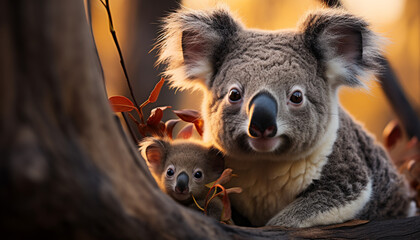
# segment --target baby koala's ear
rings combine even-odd
[[[214,147],[211,147],[208,152],[210,163],[211,166],[213,171],[222,173],[225,168],[225,164],[224,155],[220,150]]]
[[[162,166],[165,157],[165,153],[167,148],[167,142],[161,139],[149,137],[148,138],[144,138],[139,144],[139,150],[142,156],[146,161],[148,165],[151,170],[156,171]]]
[[[352,86],[363,86],[363,83],[357,77],[363,77],[370,72],[377,72],[380,68],[379,60],[382,53],[379,47],[379,42],[380,38],[369,29],[367,22],[343,10],[337,9],[325,9],[309,13],[305,20],[300,26],[306,46],[312,51],[323,70],[325,78],[333,86],[345,85]]]

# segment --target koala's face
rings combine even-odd
[[[221,171],[213,168],[210,161],[213,160],[208,154],[209,149],[202,149],[201,146],[190,145],[180,146],[180,145],[171,146],[171,149],[167,153],[164,167],[160,177],[161,182],[165,189],[164,191],[178,201],[186,201],[191,200],[193,194],[195,198],[201,198],[210,190],[204,185],[216,180],[220,175]]]
[[[367,29],[367,24],[362,20],[340,10],[322,10],[308,15],[306,19],[296,31],[266,32],[246,29],[225,10],[221,9],[208,12],[182,10],[170,16],[165,29],[166,33],[161,44],[160,61],[168,63],[167,73],[173,85],[181,89],[200,88],[205,93],[202,110],[205,122],[205,139],[213,142],[228,154],[251,160],[261,157],[274,160],[288,160],[299,159],[306,156],[337,130],[338,106],[336,92],[340,85],[356,86],[362,84],[357,77],[365,72],[376,68],[378,51],[375,44],[375,35]]]
[[[193,194],[197,198],[197,194],[205,190],[204,184],[211,182],[207,179],[209,178],[208,173],[204,171],[202,161],[199,156],[194,156],[194,158],[187,158],[180,156],[168,156],[162,172],[160,175],[160,180],[165,192],[175,199],[179,201],[185,201],[190,200]],[[188,164],[184,164],[185,160],[189,160]],[[205,157],[204,155],[201,157]]]
[[[242,157],[252,156],[256,153],[268,157],[272,156],[278,159],[280,155],[285,157],[296,156],[312,148],[326,132],[330,119],[333,91],[324,79],[317,74],[317,61],[304,45],[302,39],[297,35],[289,33],[265,33],[243,32],[238,37],[239,44],[226,58],[217,75],[214,77],[207,101],[204,106],[206,127],[210,129],[209,133],[214,140],[228,152],[243,155]]]
[[[161,189],[174,199],[180,202],[188,202],[192,200],[192,194],[197,199],[201,199],[205,197],[209,189],[204,185],[216,180],[220,175],[224,167],[224,162],[223,157],[219,151],[215,149],[196,142],[179,140],[173,141],[168,141],[161,139],[148,138],[140,143],[142,155],[147,162],[152,173]]]

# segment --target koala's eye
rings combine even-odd
[[[203,174],[201,170],[196,170],[198,171],[195,171],[193,175],[195,177],[193,178],[200,179],[203,177]]]
[[[290,97],[290,101],[294,104],[296,105],[300,105],[302,103],[303,99],[303,93],[299,90],[295,90],[297,91],[294,91]]]
[[[236,88],[232,88],[229,92],[228,98],[229,96],[229,100],[231,103],[235,103],[241,100],[241,95],[240,91]]]
[[[167,170],[166,174],[168,177],[172,177],[175,173],[175,169],[174,171],[173,167],[169,167]]]

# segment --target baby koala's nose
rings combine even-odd
[[[188,175],[184,172],[182,172],[178,175],[175,188],[175,192],[180,194],[184,194],[188,193],[189,190],[188,185],[189,179]]]
[[[277,114],[277,106],[276,101],[269,93],[263,92],[256,95],[251,101],[249,105],[249,118],[248,135],[254,138],[270,138],[275,136],[277,132],[276,120]]]

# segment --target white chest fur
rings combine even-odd
[[[323,167],[327,162],[337,136],[337,130],[339,126],[338,114],[333,114],[327,130],[320,142],[310,154],[297,160],[291,161],[268,161],[264,159],[254,159],[251,161],[244,161],[241,159],[230,158],[226,159],[226,166],[233,169],[233,172],[239,176],[234,177],[229,184],[231,187],[240,186],[244,191],[240,194],[231,194],[232,203],[239,212],[245,217],[249,219],[253,225],[260,226],[265,225],[270,219],[294,200],[298,194],[308,187],[314,179],[319,179]],[[336,105],[332,107],[332,112],[337,113],[338,109]]]
[[[306,188],[315,179],[319,179],[323,165],[327,162],[327,157],[330,152],[327,148],[322,151],[301,160],[290,162],[256,161],[248,162],[232,159],[227,159],[227,166],[233,169],[238,176],[232,179],[229,185],[234,186],[241,186],[244,193],[232,195],[232,202],[239,212],[252,221],[253,225],[263,225],[272,217],[295,199],[296,195]]]

